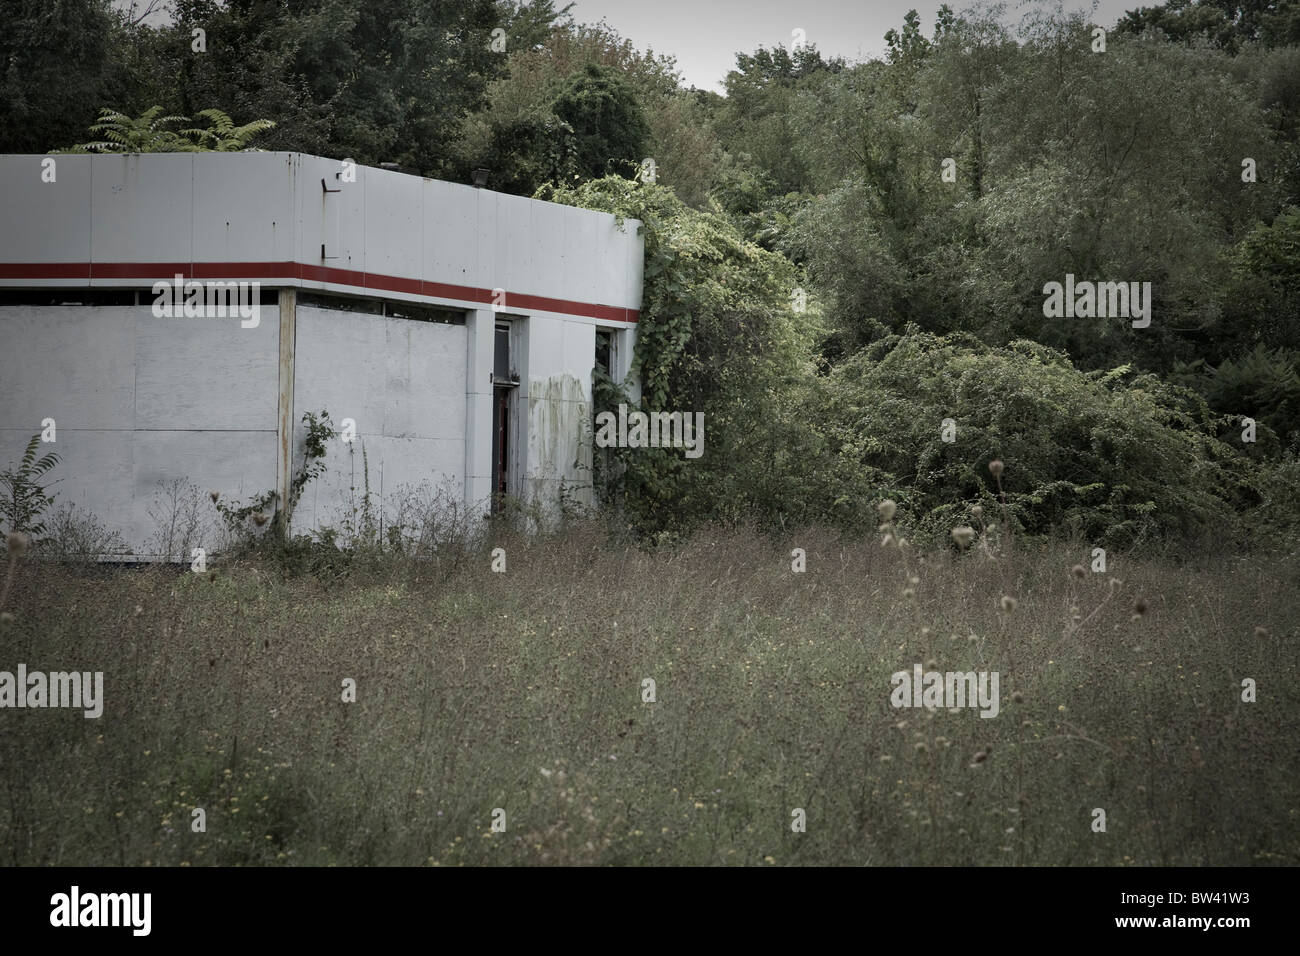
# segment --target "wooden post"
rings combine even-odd
[[[296,324],[296,289],[283,287],[279,292],[279,345],[277,459],[277,527],[279,533],[285,541],[289,538],[290,509],[290,489],[293,467],[294,395]]]

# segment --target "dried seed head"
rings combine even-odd
[[[896,503],[890,499],[885,499],[880,502],[877,507],[879,513],[884,521],[888,521],[892,520],[896,512]]]
[[[905,598],[910,598],[914,597],[915,593],[914,589],[910,588],[903,589],[902,596]]]
[[[887,547],[895,543],[895,539],[893,535],[887,533],[883,538],[881,543],[883,547]]]
[[[988,466],[990,473],[995,477],[1000,477],[1005,469],[1002,460],[991,460]]]
[[[974,540],[975,532],[973,528],[965,525],[961,525],[953,528],[951,534],[955,542],[961,547],[966,547]]]
[[[1141,616],[1145,614],[1147,610],[1147,603],[1144,598],[1138,597],[1134,604],[1134,612],[1137,616]]]
[[[15,557],[23,555],[27,550],[30,542],[28,536],[21,532],[11,531],[5,535],[6,546],[10,554]]]
[[[1011,696],[1014,703],[1022,703],[1024,699],[1023,694],[1019,691],[1014,691]]]
[[[972,516],[977,520],[983,518],[983,510],[982,506],[977,504],[977,505],[972,506],[971,511]]]
[[[973,755],[972,761],[976,764],[981,763],[987,759],[988,754],[982,750]]]
[[[252,516],[255,524],[260,527],[266,524],[269,519],[269,516],[262,514],[256,514]]]
[[[1112,590],[1118,589],[1122,585],[1122,581],[1116,578],[1109,578],[1109,585]]]
[[[1078,579],[1083,579],[1086,575],[1086,571],[1081,564],[1076,564],[1071,569],[1071,574]]]
[[[6,625],[10,623],[14,620],[12,613],[8,612],[0,612],[0,624]]]
[[[1270,633],[1268,628],[1261,626],[1256,626],[1254,629],[1255,636],[1262,638],[1268,637]]]
[[[932,658],[927,660],[925,664],[926,669],[932,671],[937,669],[938,665],[938,661]]]
[[[217,502],[219,498],[219,492],[215,491],[210,491],[209,494],[210,498],[213,503]]]
[[[1003,595],[1000,600],[1000,604],[1003,611],[1009,613],[1014,611],[1018,605],[1016,599],[1010,596]]]
[[[913,575],[908,577],[908,584],[914,586],[919,585],[921,579],[917,576]]]

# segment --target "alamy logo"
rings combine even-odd
[[[891,675],[891,684],[895,686],[891,696],[891,703],[894,708],[908,707],[945,708],[980,707],[980,718],[995,718],[1000,710],[999,686],[1000,678],[999,672],[923,672],[922,664],[917,663],[911,673],[900,671]]]
[[[1110,317],[1133,318],[1132,328],[1145,328],[1150,325],[1152,304],[1151,297],[1151,282],[1075,282],[1074,274],[1066,274],[1065,283],[1049,282],[1043,286],[1043,293],[1046,297],[1043,306],[1043,316],[1050,318],[1106,318]]]
[[[160,281],[153,284],[152,291],[156,297],[152,305],[153,316],[160,318],[221,318],[238,316],[241,320],[241,328],[256,328],[260,323],[260,283],[241,281],[186,281],[182,275],[176,274],[173,282]]]
[[[611,410],[597,413],[595,443],[600,448],[615,447],[637,448],[650,447],[670,447],[686,449],[686,458],[699,458],[704,452],[704,413],[696,412],[692,423],[690,413],[672,412],[628,412],[627,404],[619,404],[617,419]]]
[[[86,719],[100,718],[103,711],[103,672],[52,672],[48,674],[38,671],[28,672],[25,664],[19,663],[16,675],[7,671],[0,671],[0,708],[82,708]]]
[[[55,927],[132,927],[134,936],[149,936],[151,929],[151,893],[95,893],[81,894],[78,886],[72,885],[70,893],[55,893],[51,898],[50,924]]]

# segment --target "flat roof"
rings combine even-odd
[[[0,155],[0,288],[83,287],[141,287],[175,279],[246,281],[464,309],[496,304],[503,311],[544,312],[618,325],[636,323],[641,302],[644,245],[637,220],[625,220],[621,229],[612,215],[409,174],[298,153],[275,152],[199,153]]]

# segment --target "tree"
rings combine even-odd
[[[705,110],[694,97],[679,90],[680,81],[673,58],[640,51],[605,22],[578,25],[567,21],[554,23],[545,39],[535,44],[516,43],[512,30],[506,72],[488,84],[484,106],[468,118],[458,148],[467,167],[485,166],[493,171],[492,187],[530,195],[541,171],[552,166],[557,145],[539,141],[546,129],[562,130],[567,124],[552,113],[553,103],[568,79],[591,64],[615,70],[632,89],[651,129],[643,154],[636,158],[655,157],[661,182],[672,186],[688,204],[703,206],[722,155]]]
[[[770,50],[761,46],[753,54],[741,53],[736,54],[736,68],[725,77],[726,99],[718,108],[715,126],[723,147],[733,153],[745,153],[775,186],[770,198],[787,193],[809,191],[812,187],[807,151],[802,143],[800,115],[820,87],[844,68],[842,59],[825,60],[812,43],[791,52],[780,46]]]
[[[109,0],[15,0],[5,5],[3,26],[0,30],[0,128],[0,153],[37,153],[55,143],[71,141],[94,122],[97,106],[120,95],[123,75],[117,56],[123,38],[120,21],[113,13]]]
[[[199,105],[212,104],[229,114],[271,117],[278,123],[262,142],[267,149],[298,150],[373,164],[388,161],[447,178],[460,178],[463,171],[456,148],[466,116],[481,105],[487,84],[504,69],[505,55],[492,49],[492,30],[518,22],[523,36],[535,36],[543,8],[525,15],[487,0],[448,3],[431,0],[300,0],[290,3],[268,3],[257,0],[178,0],[173,25],[143,33],[140,59],[133,67],[139,88],[170,112],[191,116]],[[193,30],[203,29],[207,53],[194,53]]]
[[[570,78],[560,91],[552,106],[553,114],[573,128],[579,173],[591,178],[599,178],[610,172],[627,174],[644,159],[650,128],[629,84],[610,68],[589,64]]]
[[[520,118],[504,126],[493,126],[490,145],[480,160],[491,173],[490,185],[497,190],[531,197],[545,183],[569,183],[580,175],[575,131],[568,123],[547,112]]]
[[[1186,43],[1201,40],[1235,55],[1248,44],[1258,43],[1269,49],[1300,43],[1300,3],[1295,0],[1170,0],[1165,4],[1128,11],[1116,24],[1117,32],[1140,33],[1149,29],[1157,30],[1171,41]]]

